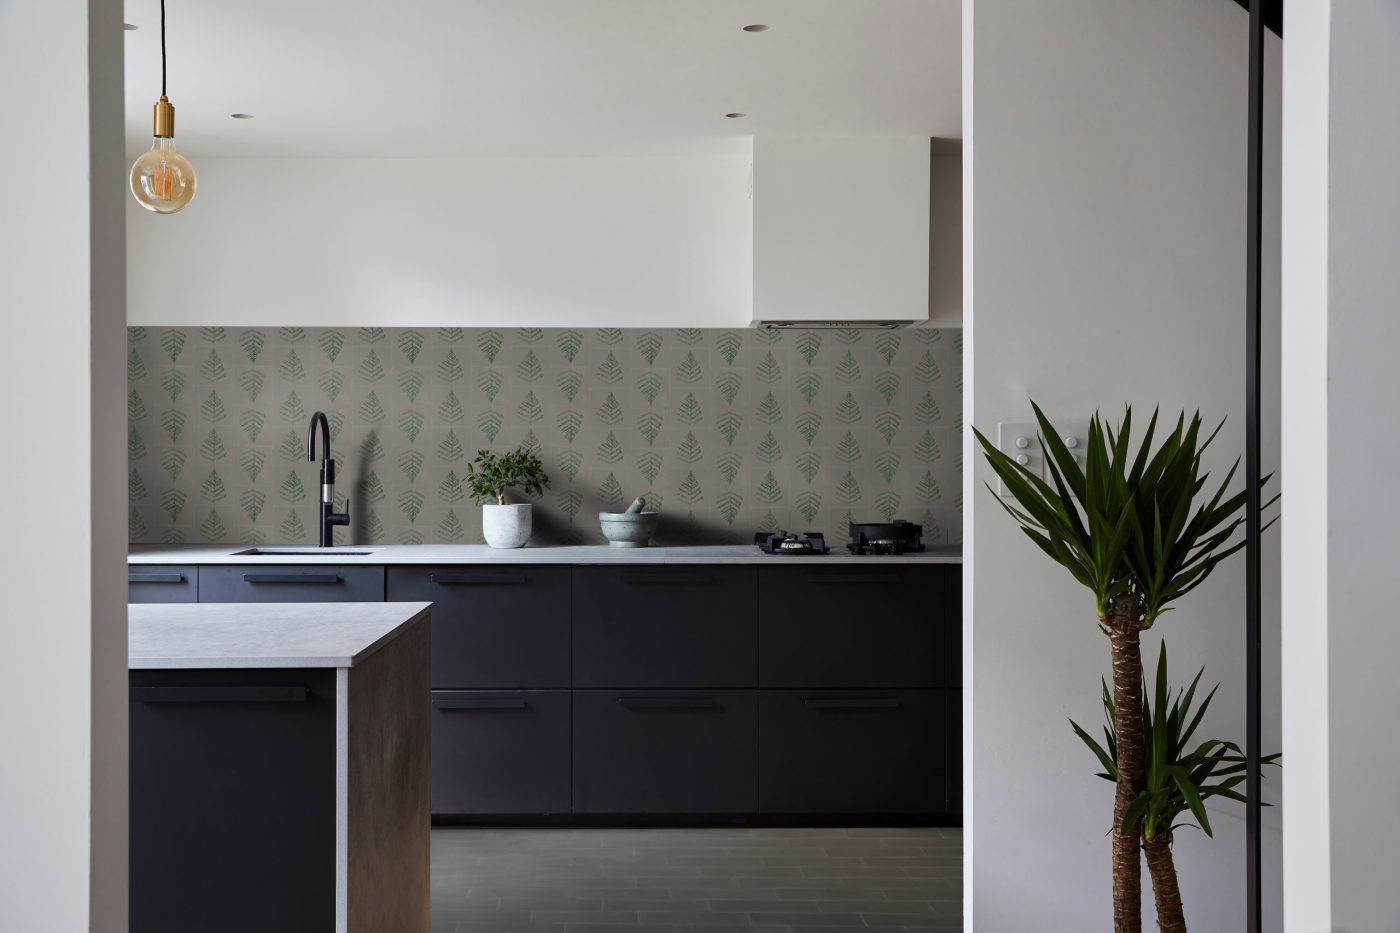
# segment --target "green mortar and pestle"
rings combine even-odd
[[[647,512],[643,510],[645,506],[645,497],[637,497],[624,512],[599,512],[599,519],[602,532],[612,546],[629,548],[646,547],[657,528],[660,513],[656,511]]]

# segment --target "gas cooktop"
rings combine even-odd
[[[925,550],[921,538],[923,526],[902,520],[886,523],[851,523],[849,527],[850,541],[846,546],[851,554],[865,556],[899,555]],[[822,533],[808,532],[800,534],[780,531],[776,533],[760,532],[755,534],[753,543],[766,553],[784,555],[820,555],[830,553]]]

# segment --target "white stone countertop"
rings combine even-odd
[[[825,555],[769,555],[753,545],[623,548],[604,546],[568,546],[497,549],[482,545],[430,545],[340,546],[333,548],[263,546],[288,553],[240,555],[250,548],[242,545],[194,546],[131,545],[127,561],[131,565],[164,565],[168,564],[225,565],[367,564],[372,565],[486,564],[799,564],[850,566],[869,563],[894,564],[959,564],[963,559],[958,545],[929,547],[923,552],[894,556],[854,556],[841,543]]]
[[[331,668],[350,668],[408,629],[412,623],[428,618],[431,602],[381,602],[377,603],[230,603],[135,604],[128,606],[128,669]]]

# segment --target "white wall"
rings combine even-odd
[[[1224,0],[1068,0],[1048,5],[1006,0],[968,0],[964,3],[966,420],[991,433],[999,421],[1029,421],[1028,395],[1059,417],[1084,418],[1097,409],[1115,421],[1128,401],[1143,421],[1157,403],[1169,414],[1200,408],[1207,419],[1229,418],[1208,465],[1218,471],[1243,450],[1246,174],[1247,26],[1245,12]],[[1111,930],[1109,839],[1113,787],[1091,776],[1097,765],[1068,727],[1067,717],[1099,727],[1099,679],[1110,671],[1107,641],[1098,633],[1091,596],[1033,546],[981,485],[991,474],[967,440],[965,456],[965,674],[966,908],[978,933]],[[1244,742],[1244,561],[1237,557],[1143,637],[1149,670],[1165,635],[1177,681],[1205,665],[1207,682],[1224,681],[1204,730],[1210,735]],[[1194,930],[1244,929],[1243,808],[1232,805],[1216,810],[1214,841],[1190,830],[1179,833],[1175,849],[1187,918]],[[1277,536],[1270,536],[1265,553],[1266,710],[1277,708]],[[1269,255],[1266,293],[1266,412],[1277,412],[1276,255]],[[1277,810],[1266,811],[1266,929],[1279,929]],[[1265,470],[1278,463],[1276,428],[1265,422]],[[1280,747],[1276,717],[1264,727],[1267,750]],[[1150,893],[1144,899],[1145,929],[1155,921]],[[1278,43],[1268,45],[1277,91]],[[1271,776],[1265,789],[1277,801],[1280,784]]]
[[[869,319],[925,320],[928,315],[930,140],[925,137],[760,137],[753,142],[753,319],[761,321]]]
[[[1400,692],[1392,661],[1400,650],[1400,631],[1393,622],[1387,583],[1394,576],[1395,526],[1400,520],[1400,502],[1392,493],[1400,457],[1400,437],[1393,429],[1397,396],[1392,355],[1400,339],[1394,299],[1400,292],[1396,218],[1400,216],[1400,128],[1393,116],[1400,91],[1400,9],[1374,0],[1299,0],[1288,7],[1285,71],[1284,281],[1285,499],[1299,515],[1284,536],[1285,752],[1297,772],[1284,799],[1286,919],[1289,932],[1400,930],[1400,892],[1395,883],[1394,840],[1400,832],[1400,817],[1386,801],[1400,766],[1394,723]]]
[[[182,213],[161,217],[128,205],[129,321],[144,325],[469,326],[747,326],[752,302],[752,235],[748,158],[414,159],[203,159],[197,163],[197,196]]]
[[[126,673],[124,551],[124,310],[122,198],[126,197],[122,147],[122,41],[120,5],[86,0],[0,4],[0,112],[0,217],[0,306],[9,353],[0,373],[0,396],[6,400],[7,450],[0,462],[0,483],[8,492],[0,545],[0,579],[4,593],[4,650],[0,652],[0,734],[4,741],[0,801],[0,927],[33,932],[126,931]]]

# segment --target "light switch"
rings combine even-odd
[[[997,448],[1040,478],[1049,480],[1045,465],[1045,453],[1040,440],[1040,425],[1035,422],[1018,423],[1004,422],[998,424]],[[1053,421],[1056,432],[1082,469],[1085,463],[1084,455],[1088,442],[1088,418],[1081,421]],[[998,477],[996,490],[1000,496],[1007,498],[1012,497]]]
[[[998,449],[1036,475],[1043,477],[1043,451],[1037,435],[1038,427],[1035,423],[1003,423],[998,424]],[[1010,494],[998,476],[997,491],[1000,496],[1010,498]]]
[[[1082,470],[1085,465],[1085,453],[1088,443],[1088,418],[1081,421],[1058,421],[1052,422],[1058,434]]]

